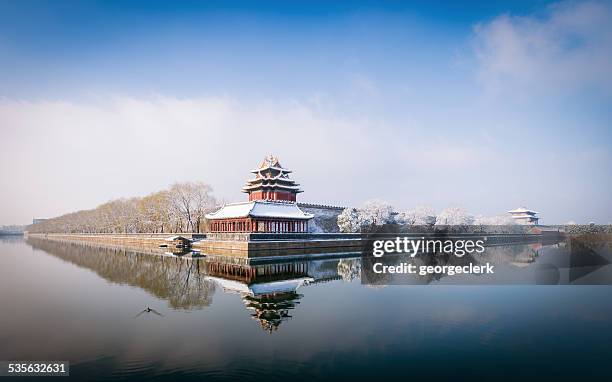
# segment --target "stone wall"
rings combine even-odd
[[[575,224],[577,225],[570,225],[558,226],[563,228],[568,234],[604,234],[602,233],[608,234],[612,234],[612,225],[598,225],[594,224],[582,225]]]
[[[309,232],[316,233],[336,233],[341,232],[337,223],[337,217],[344,209],[344,207],[330,206],[313,204],[303,203],[297,203],[301,210],[307,213],[313,214],[314,218],[309,223]]]
[[[206,234],[206,240],[225,241],[267,241],[314,240],[326,240],[349,239],[357,239],[361,237],[359,233],[285,233],[239,232],[215,232]]]
[[[157,248],[161,245],[172,245],[166,239],[173,236],[178,235],[191,239],[201,239],[207,236],[204,234],[194,234],[190,233],[178,234],[142,233],[120,234],[43,234],[33,233],[26,236],[30,237],[43,238],[55,240],[92,243],[104,245],[115,245],[131,247],[146,247]]]

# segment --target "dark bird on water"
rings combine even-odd
[[[160,313],[154,309],[151,308],[147,306],[147,308],[142,311],[135,316],[134,318],[136,318],[140,316],[145,313],[153,313],[159,316],[163,317],[163,314]]]

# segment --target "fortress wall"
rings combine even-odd
[[[320,205],[303,203],[297,203],[301,210],[307,213],[313,214],[314,218],[309,223],[309,232],[316,233],[336,233],[341,232],[337,223],[337,217],[345,208],[343,207]]]
[[[103,245],[114,245],[132,247],[149,247],[157,248],[161,245],[172,245],[164,239],[172,236],[179,235],[190,239],[195,238],[206,237],[202,234],[195,234],[187,233],[183,234],[161,233],[156,234],[150,233],[134,233],[132,234],[28,234],[28,237],[44,238],[54,240],[81,242],[91,243]]]

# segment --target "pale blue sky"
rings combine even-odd
[[[439,210],[448,206],[463,206],[475,214],[496,215],[523,204],[541,212],[544,223],[612,221],[611,176],[612,3],[603,1],[583,2],[341,2],[80,2],[14,1],[0,0],[0,126],[5,146],[0,154],[3,183],[0,193],[0,224],[26,223],[33,217],[46,217],[95,206],[115,197],[143,195],[180,180],[202,180],[211,184],[220,198],[243,200],[239,190],[249,171],[266,153],[276,153],[304,187],[303,201],[357,206],[371,198],[385,199],[401,210],[427,204]],[[175,136],[186,137],[184,149],[173,151],[168,143]]]

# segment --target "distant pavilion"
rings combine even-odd
[[[257,169],[251,171],[255,176],[248,180],[241,191],[248,194],[248,202],[227,204],[215,212],[205,215],[210,222],[210,232],[254,232],[285,233],[308,232],[308,222],[314,215],[303,212],[296,203],[297,194],[303,192],[297,183],[289,177],[291,170],[284,168],[276,157],[270,155],[264,159]]]
[[[518,208],[507,212],[510,214],[517,224],[528,225],[537,225],[540,218],[536,216],[538,212],[530,210],[524,207],[520,207]]]

